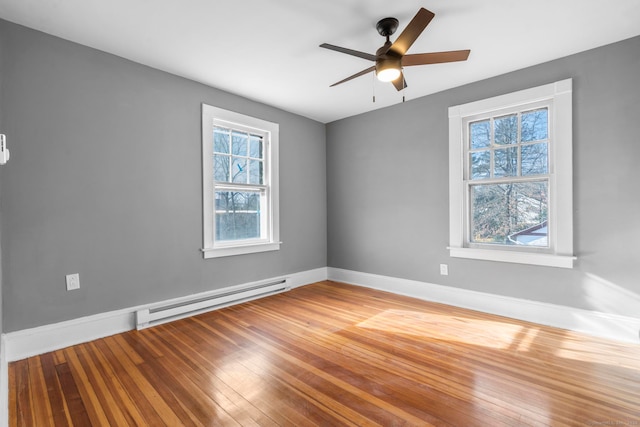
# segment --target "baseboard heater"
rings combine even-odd
[[[137,310],[136,315],[136,326],[138,330],[217,309],[290,290],[289,278],[284,278],[265,282],[249,284],[220,290],[205,294],[199,294],[190,298],[170,301],[165,304]]]

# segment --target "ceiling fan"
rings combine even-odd
[[[331,87],[341,84],[374,71],[379,80],[392,83],[399,92],[407,86],[402,69],[406,66],[412,66],[461,61],[467,60],[471,50],[465,50],[412,54],[405,54],[436,14],[421,7],[418,12],[392,44],[389,38],[397,30],[399,23],[398,19],[390,17],[382,19],[375,25],[379,34],[386,38],[385,44],[377,50],[375,55],[325,43],[321,44],[320,47],[362,58],[375,62],[375,65],[335,83]]]

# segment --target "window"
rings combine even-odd
[[[450,256],[571,268],[573,263],[572,196],[572,81],[569,79],[551,84],[449,108],[450,159]]]
[[[203,227],[204,257],[209,258],[275,250],[279,250],[278,179],[278,147],[279,125],[274,123],[203,104],[202,108],[203,144]]]

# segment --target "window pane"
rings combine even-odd
[[[521,245],[541,247],[548,247],[547,217],[548,211],[548,180],[531,182],[502,184],[472,185],[470,190],[472,226],[470,241],[476,243],[498,244],[505,245]]]
[[[248,134],[234,131],[232,133],[232,154],[240,156],[247,156],[248,152],[247,153],[248,145]]]
[[[548,112],[547,108],[536,110],[522,113],[521,134],[521,141],[525,142],[543,140],[548,138]]]
[[[230,156],[215,154],[214,157],[214,181],[220,181],[229,182],[229,170]]]
[[[260,229],[260,202],[261,194],[258,192],[247,192],[215,191],[215,240],[223,241],[260,238],[261,234]]]
[[[513,114],[508,116],[499,117],[494,120],[494,133],[495,143],[500,145],[504,145],[513,144],[517,143],[517,115]]]
[[[474,152],[470,153],[471,167],[470,165],[471,173],[471,180],[490,178],[490,150],[482,150],[484,151]]]
[[[232,182],[237,183],[247,183],[247,158],[242,158],[232,157]]]
[[[250,147],[249,156],[253,158],[263,159],[263,141],[262,137],[255,135],[250,135]]]
[[[489,147],[491,142],[490,121],[486,119],[485,121],[470,123],[470,127],[469,131],[470,137],[470,143],[471,149]]]
[[[263,184],[263,162],[258,160],[249,160],[249,184]]]
[[[522,165],[522,175],[527,176],[548,173],[548,152],[547,143],[536,143],[538,144],[524,145],[522,147],[521,159]]]
[[[214,127],[214,152],[219,153],[229,153],[230,151],[229,136],[230,130],[225,128],[218,127]]]
[[[517,176],[517,147],[511,147],[504,149],[498,149],[494,151],[494,177],[500,177]]]

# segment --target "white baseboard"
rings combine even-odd
[[[5,353],[7,363],[44,353],[135,329],[135,314],[137,310],[160,304],[169,303],[175,300],[167,300],[130,308],[98,314],[53,324],[8,333],[4,334],[4,344],[1,348]],[[328,271],[326,267],[286,275],[293,288],[313,283],[327,279]],[[215,291],[222,292],[223,288]]]
[[[334,268],[328,268],[328,279],[385,291],[454,306],[536,323],[614,340],[639,344],[640,318],[636,318],[545,303],[445,286],[410,280]]]
[[[5,333],[6,355],[8,362],[14,361],[63,348],[100,338],[135,329],[134,308],[121,310],[98,314],[28,329]]]
[[[318,282],[322,281],[327,280],[328,276],[328,267],[324,267],[311,270],[309,270],[291,275],[288,276],[290,280],[291,288],[294,288]]]

